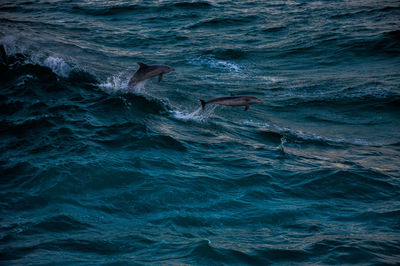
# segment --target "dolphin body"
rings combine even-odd
[[[215,104],[227,106],[245,106],[245,110],[246,112],[249,108],[251,104],[259,103],[263,103],[261,100],[256,97],[252,96],[240,96],[230,95],[232,96],[216,98],[209,101],[200,100],[202,107],[203,111],[204,109],[206,104]]]
[[[158,76],[158,81],[159,83],[162,79],[163,74],[169,73],[170,72],[175,70],[171,67],[164,65],[147,65],[141,62],[138,62],[139,68],[134,74],[130,80],[128,84],[129,87],[133,86],[140,82],[156,76]]]

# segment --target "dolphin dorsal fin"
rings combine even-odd
[[[137,63],[140,67],[141,68],[145,68],[149,66],[141,62],[137,62]]]

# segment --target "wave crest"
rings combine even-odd
[[[204,110],[202,110],[202,106],[192,112],[187,111],[183,111],[173,110],[169,112],[172,116],[172,117],[178,120],[186,122],[190,121],[202,123],[206,122],[209,118],[214,112],[216,106],[212,106],[208,107]]]
[[[289,128],[262,122],[244,121],[244,125],[251,126],[261,129],[259,133],[261,137],[266,139],[266,140],[279,143],[283,137],[286,140],[292,140],[311,144],[335,146],[342,145],[371,146],[381,146],[385,144],[378,142],[372,142],[361,138],[357,139],[332,138],[318,135],[314,133],[295,130]]]

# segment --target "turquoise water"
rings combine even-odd
[[[395,1],[116,1],[17,1],[5,0],[0,3],[0,42],[6,49],[8,65],[0,64],[0,260],[6,265],[48,264],[52,265],[149,264],[241,265],[290,264],[400,264],[400,30],[400,4]],[[127,83],[138,67],[135,62],[172,65],[175,71],[165,75],[160,83],[154,78],[139,86],[128,88]],[[246,112],[243,107],[207,106],[206,110],[201,110],[200,100],[231,95],[253,95],[263,100],[265,104],[254,104]]]

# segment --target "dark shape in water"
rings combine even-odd
[[[215,104],[227,106],[245,106],[245,110],[246,112],[249,108],[251,104],[259,103],[263,103],[261,100],[256,97],[252,96],[238,96],[230,95],[232,96],[216,98],[206,102],[204,100],[200,100],[202,107],[203,111],[204,109],[206,104]]]
[[[134,74],[130,80],[128,84],[128,88],[129,87],[133,86],[140,82],[156,76],[159,76],[158,81],[159,83],[162,79],[163,74],[166,74],[175,70],[171,67],[164,65],[147,65],[143,63],[140,62],[136,63],[140,66],[139,68]]]
[[[4,63],[4,64],[8,65],[8,61],[6,52],[3,44],[1,44],[0,47],[0,52],[2,60]]]

